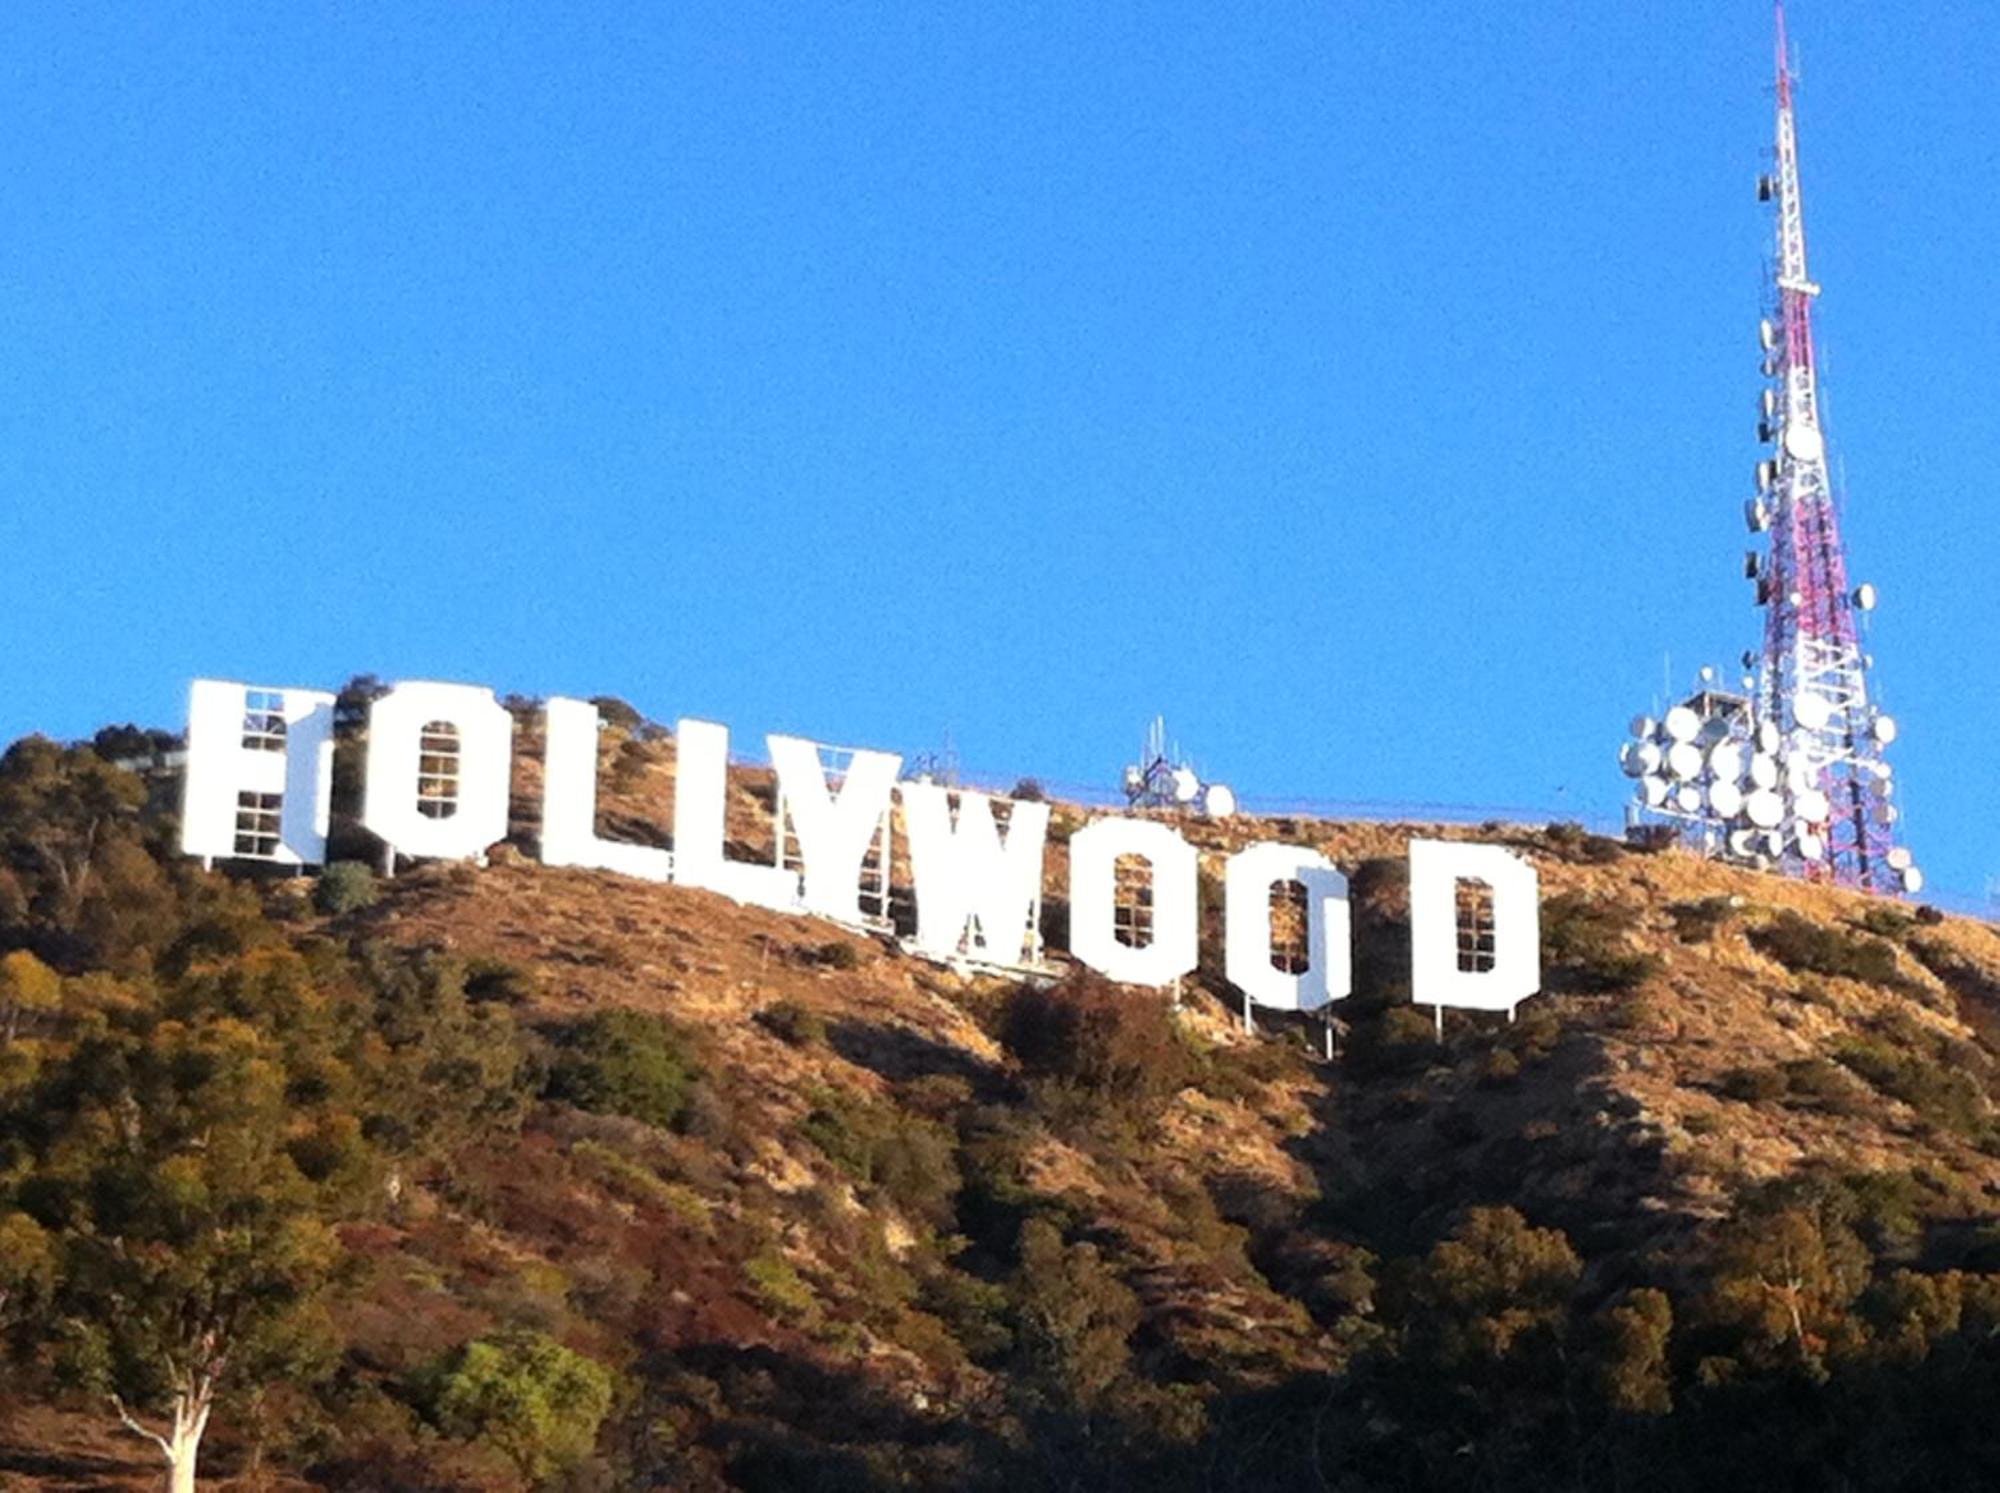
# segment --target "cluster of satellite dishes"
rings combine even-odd
[[[1193,764],[1182,755],[1177,745],[1170,749],[1167,743],[1163,717],[1156,717],[1150,726],[1141,762],[1126,766],[1121,784],[1129,805],[1135,808],[1173,808],[1200,812],[1211,818],[1225,818],[1235,813],[1237,805],[1233,790],[1220,783],[1204,783]]]
[[[1642,715],[1631,720],[1632,739],[1619,750],[1620,765],[1634,784],[1635,806],[1703,829],[1710,850],[1753,865],[1795,859],[1808,865],[1825,862],[1832,851],[1833,825],[1840,812],[1826,789],[1828,775],[1772,721],[1758,719],[1747,697],[1705,687],[1656,718]],[[1791,698],[1792,712],[1802,738],[1824,729],[1835,711],[1825,696],[1801,689]],[[1891,765],[1872,754],[1861,765],[1878,779],[1870,810],[1884,827],[1896,822]],[[1922,890],[1923,877],[1907,849],[1896,845],[1885,856],[1907,894]],[[1868,727],[1878,747],[1895,740],[1894,718],[1876,712]]]

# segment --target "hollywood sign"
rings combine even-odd
[[[913,950],[935,959],[1043,973],[1038,925],[1049,806],[900,778],[900,756],[857,749],[831,778],[822,746],[797,736],[766,736],[777,783],[774,863],[744,862],[726,854],[724,825],[729,744],[726,727],[693,719],[677,721],[672,849],[611,840],[596,833],[599,714],[589,702],[557,697],[546,702],[539,860],[544,864],[598,870],[714,891],[742,903],[864,928],[882,926],[863,912],[864,877],[871,862],[885,911],[894,804],[899,804],[917,903]],[[325,863],[331,791],[334,695],[201,680],[191,690],[182,828],[182,850],[205,859],[249,859],[304,868]],[[397,858],[477,860],[508,834],[514,719],[487,688],[404,681],[370,704],[361,823]],[[1533,865],[1500,846],[1413,838],[1408,848],[1413,1000],[1418,1004],[1510,1012],[1540,985],[1538,887]],[[1119,983],[1167,987],[1194,970],[1198,956],[1197,851],[1170,823],[1105,814],[1069,838],[1069,956]],[[1351,922],[1346,879],[1320,851],[1268,841],[1229,854],[1224,873],[1225,973],[1251,1004],[1285,1011],[1315,1011],[1351,993]],[[1272,892],[1293,883],[1304,890],[1307,960],[1301,971],[1273,961]],[[1119,923],[1120,865],[1130,858],[1144,863],[1150,883],[1151,936],[1142,942]],[[1490,914],[1490,936],[1467,955],[1460,940],[1460,890],[1469,882]]]

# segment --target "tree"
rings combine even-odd
[[[1508,1207],[1471,1208],[1455,1232],[1432,1248],[1411,1284],[1411,1329],[1446,1366],[1463,1366],[1524,1357],[1539,1346],[1561,1341],[1571,1298],[1581,1274],[1581,1264],[1561,1230],[1532,1228],[1516,1210]]]
[[[0,921],[18,926],[28,941],[61,964],[114,955],[160,930],[154,926],[169,903],[166,878],[146,851],[139,816],[146,799],[146,785],[137,775],[114,768],[86,746],[62,747],[39,736],[15,741],[0,758]]]
[[[1013,1281],[1018,1326],[1016,1341],[1035,1380],[1059,1403],[1088,1413],[1129,1369],[1129,1339],[1142,1317],[1137,1297],[1102,1260],[1097,1247],[1086,1242],[1065,1245],[1059,1228],[1044,1218],[1031,1218],[1021,1227],[1020,1260]]]
[[[8,1327],[22,1320],[28,1313],[44,1305],[54,1279],[55,1264],[54,1249],[48,1232],[23,1212],[11,1211],[0,1215],[0,1327]]]
[[[1668,1297],[1658,1289],[1640,1288],[1626,1292],[1620,1300],[1599,1314],[1597,1325],[1601,1348],[1598,1359],[1598,1384],[1605,1401],[1619,1411],[1656,1415],[1669,1414],[1673,1408],[1667,1352],[1672,1328],[1672,1308]]]
[[[27,950],[16,950],[0,958],[0,1024],[0,1040],[8,1045],[15,1041],[22,1016],[54,1011],[60,1006],[62,990],[60,977]]]
[[[1830,1195],[1818,1202],[1802,1197],[1773,1208],[1754,1208],[1743,1216],[1716,1241],[1714,1273],[1703,1305],[1707,1319],[1735,1333],[1741,1357],[1760,1367],[1799,1366],[1816,1380],[1825,1377],[1824,1359],[1830,1347],[1845,1346],[1856,1329],[1849,1310],[1868,1282],[1874,1261],[1842,1215],[1844,1200]]]
[[[437,1422],[449,1433],[482,1441],[500,1450],[527,1482],[539,1484],[589,1454],[614,1400],[614,1381],[609,1370],[539,1332],[512,1332],[467,1343],[440,1378],[434,1403]]]
[[[1157,1113],[1193,1077],[1194,1063],[1163,998],[1156,993],[1127,990],[1086,970],[1050,988],[1022,985],[1008,1000],[1003,1038],[1028,1075],[1094,1109],[1121,1109],[1141,1119]]]
[[[159,1448],[175,1493],[192,1491],[201,1442],[224,1388],[294,1373],[312,1362],[317,1348],[317,1299],[337,1258],[337,1244],[317,1214],[315,1192],[284,1146],[292,1110],[276,1045],[242,1020],[214,1018],[188,1025],[164,1021],[151,1031],[110,1031],[82,1042],[38,1083],[32,1120],[10,1115],[10,1128],[39,1144],[38,1168],[19,1188],[19,1204],[50,1241],[54,1258],[53,1317],[66,1375],[105,1395],[122,1425]]]

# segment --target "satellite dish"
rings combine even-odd
[[[1768,529],[1770,517],[1767,507],[1761,499],[1746,500],[1744,511],[1746,526],[1752,532],[1763,532]],[[1755,578],[1755,572],[1751,571],[1750,578]]]
[[[1641,769],[1640,775],[1657,773],[1663,765],[1664,753],[1659,745],[1650,741],[1635,743],[1633,754]]]
[[[1704,746],[1712,746],[1727,739],[1730,734],[1730,723],[1723,716],[1717,715],[1705,718],[1697,738],[1698,742]]]
[[[1728,849],[1733,856],[1744,859],[1752,857],[1756,852],[1757,833],[1748,829],[1736,829],[1729,832],[1727,839]]]
[[[1784,775],[1787,789],[1795,795],[1813,791],[1817,787],[1818,774],[1810,762],[1801,756],[1789,760],[1785,766]]]
[[[1235,795],[1231,789],[1221,784],[1210,784],[1204,792],[1204,809],[1211,818],[1227,818],[1234,814],[1237,808]]]
[[[1878,603],[1878,591],[1872,583],[1863,583],[1854,590],[1852,597],[1854,605],[1863,611],[1872,611]]]
[[[1800,819],[1812,824],[1821,824],[1827,821],[1831,813],[1831,804],[1827,795],[1815,789],[1809,789],[1796,795],[1794,802],[1794,809]]]
[[[1767,388],[1761,391],[1760,405],[1762,414],[1767,420],[1775,415],[1777,407],[1777,398],[1774,390]]]
[[[1757,750],[1767,754],[1774,754],[1780,746],[1781,736],[1779,729],[1775,723],[1766,721],[1757,726],[1755,735]]]
[[[1642,740],[1652,737],[1658,729],[1658,724],[1652,717],[1642,714],[1632,718],[1630,725],[1631,735]]]
[[[1784,445],[1789,455],[1802,462],[1817,462],[1824,456],[1824,439],[1816,427],[1801,423],[1787,424],[1784,434]]]
[[[1768,461],[1759,461],[1755,467],[1755,482],[1759,494],[1769,493],[1776,473],[1774,464]]]
[[[1759,323],[1759,339],[1762,349],[1768,352],[1774,349],[1776,344],[1776,330],[1770,320],[1762,319]]]
[[[1673,742],[1692,742],[1700,730],[1700,717],[1686,705],[1677,705],[1666,712],[1663,725],[1666,734]]]
[[[1766,853],[1774,857],[1783,855],[1785,847],[1784,835],[1776,829],[1764,832],[1762,839]]]
[[[1826,852],[1826,845],[1822,838],[1811,830],[1801,830],[1796,837],[1796,847],[1800,856],[1808,861],[1817,861],[1823,859]]]
[[[1906,847],[1896,846],[1888,850],[1885,856],[1885,860],[1890,867],[1899,871],[1905,870],[1911,867],[1913,860],[1912,854]]]
[[[1685,781],[1699,778],[1703,769],[1703,755],[1699,746],[1690,741],[1675,741],[1666,754],[1666,764],[1668,771],[1674,778]]]
[[[1743,757],[1741,744],[1726,740],[1712,747],[1708,759],[1708,769],[1716,780],[1733,784],[1740,780],[1743,769]]]
[[[1744,811],[1751,823],[1760,829],[1769,830],[1776,829],[1783,820],[1784,802],[1774,790],[1760,787],[1747,795],[1744,802]]]
[[[1661,808],[1666,802],[1669,790],[1666,781],[1659,776],[1649,775],[1640,780],[1637,791],[1637,798],[1649,808]]]
[[[1909,894],[1914,894],[1920,892],[1924,885],[1924,877],[1920,869],[1913,865],[1902,871],[1901,878],[1904,891]]]
[[[1872,725],[1872,733],[1877,741],[1884,745],[1894,742],[1898,733],[1898,727],[1894,718],[1886,714],[1877,715]]]
[[[1685,783],[1675,790],[1675,802],[1680,811],[1687,814],[1696,814],[1702,809],[1703,796],[1700,788],[1691,783]]]
[[[1634,743],[1628,742],[1621,747],[1618,756],[1621,768],[1628,777],[1636,778],[1644,775],[1649,769],[1640,756],[1640,748],[1651,743]]]
[[[1184,766],[1175,769],[1172,775],[1172,786],[1174,799],[1179,803],[1191,803],[1197,798],[1201,787],[1197,775],[1190,769]]]
[[[1709,785],[1707,793],[1708,805],[1715,814],[1725,819],[1732,819],[1742,812],[1744,803],[1744,794],[1734,781],[1719,780]]]
[[[1760,791],[1770,791],[1777,787],[1780,775],[1776,758],[1760,751],[1752,756],[1749,764],[1748,779],[1754,789]]]
[[[1794,695],[1792,700],[1793,716],[1798,725],[1809,731],[1819,731],[1826,726],[1831,717],[1832,707],[1825,697],[1810,691],[1800,691]]]

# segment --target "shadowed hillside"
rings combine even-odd
[[[152,1487],[162,1460],[114,1411],[159,1428],[187,1362],[219,1357],[203,1478],[243,1488],[1604,1488],[1976,1488],[2000,1478],[2000,1205],[2000,934],[1980,923],[1626,847],[1576,831],[1239,820],[1181,826],[1202,851],[1203,969],[1173,1000],[1072,972],[1043,988],[955,972],[830,924],[743,908],[712,894],[534,865],[534,717],[523,712],[515,837],[488,864],[277,880],[205,873],[172,853],[172,783],[110,768],[89,749],[18,742],[0,770],[0,1309],[7,1350],[0,1487]],[[1410,1008],[1403,850],[1413,831],[1503,842],[1530,854],[1542,875],[1545,991],[1508,1020]],[[1249,1036],[1220,973],[1221,854],[1262,838],[1322,847],[1352,878],[1358,980],[1325,1058],[1318,1024],[1261,1016]],[[672,740],[624,715],[603,741],[604,832],[664,843],[671,820]],[[769,852],[769,776],[735,774],[729,824],[739,853]],[[351,813],[357,737],[338,749],[335,857],[375,858]],[[1061,925],[1065,839],[1088,815],[1055,807],[1046,913]]]

